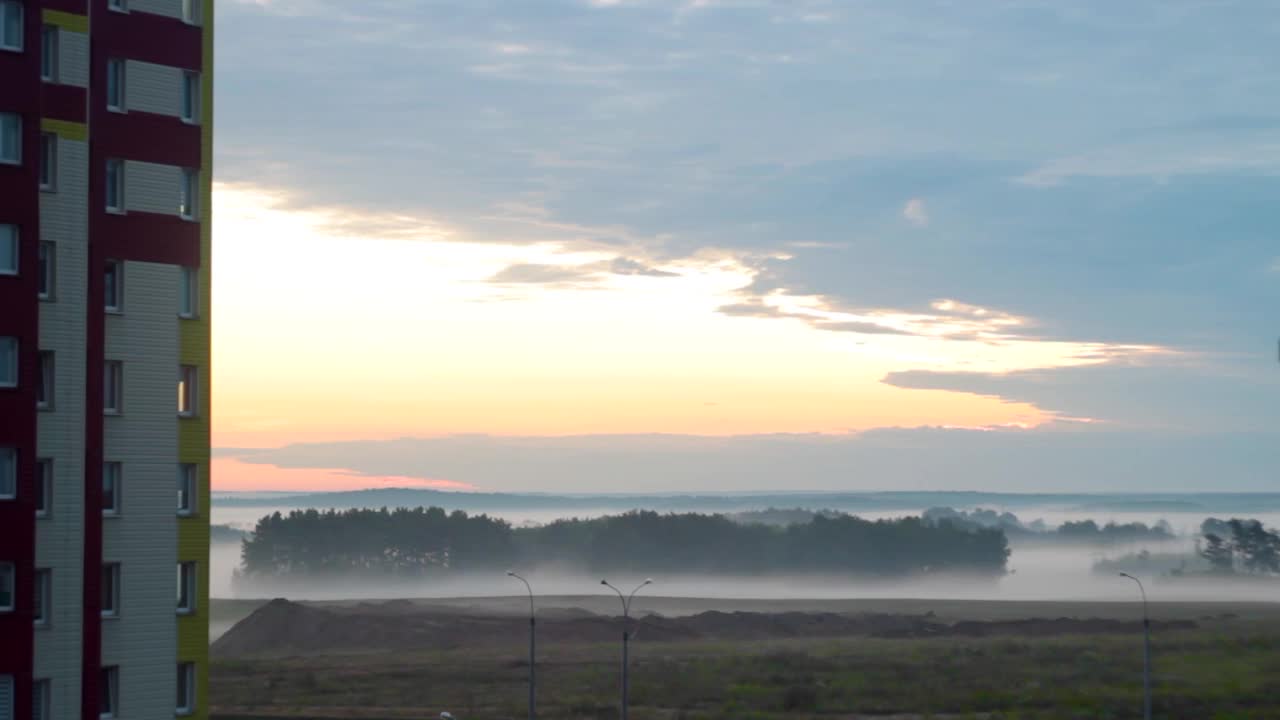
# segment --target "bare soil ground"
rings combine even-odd
[[[220,658],[258,657],[370,651],[412,651],[426,648],[443,650],[494,645],[504,646],[527,630],[527,619],[512,615],[451,612],[403,601],[320,607],[276,599],[260,607],[212,644],[213,655]],[[1030,618],[1018,620],[969,620],[954,622],[941,621],[932,613],[921,615],[874,613],[709,611],[669,618],[651,612],[640,617],[632,625],[634,635],[648,642],[730,641],[737,642],[787,638],[830,638],[843,637],[916,638],[1130,634],[1141,632],[1140,621],[1097,618]],[[578,608],[544,610],[539,629],[543,642],[579,644],[607,642],[619,635],[623,619],[600,615]],[[1153,632],[1197,628],[1196,620],[1162,620],[1153,622]]]
[[[1132,621],[1140,616],[1140,606],[1133,602],[939,600],[935,599],[737,599],[640,596],[636,602],[637,615],[652,613],[670,618],[713,612],[873,614],[931,615],[940,622],[1020,620],[1031,618],[1093,618]],[[362,607],[369,612],[411,612],[427,611],[441,615],[508,616],[528,617],[528,597],[522,596],[371,601],[306,601],[305,606],[329,609]],[[1280,621],[1280,603],[1210,602],[1161,602],[1152,604],[1152,615],[1162,620],[1202,620],[1226,613],[1243,620]],[[607,616],[618,613],[618,600],[615,596],[592,595],[538,597],[538,615],[541,619],[582,613]],[[213,599],[211,615],[211,639],[216,639],[258,608],[268,603],[268,599]]]

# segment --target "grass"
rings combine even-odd
[[[1137,636],[889,640],[862,638],[741,642],[635,643],[632,655],[631,718],[681,720],[804,718],[984,718],[1019,719],[1132,718],[1140,715],[1141,642]],[[446,709],[462,720],[525,717],[527,665],[522,661],[523,637],[513,637],[510,649],[448,650],[398,654],[375,653],[266,660],[219,660],[212,667],[213,718],[431,718]],[[1156,717],[1215,720],[1280,718],[1280,624],[1268,620],[1205,621],[1199,629],[1165,633],[1154,637]],[[538,663],[541,718],[608,718],[617,716],[618,645],[551,645],[541,649]]]

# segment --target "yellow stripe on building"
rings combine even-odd
[[[43,132],[56,133],[60,139],[67,140],[86,141],[88,137],[88,129],[87,124],[53,119],[42,118],[41,123],[41,128]]]
[[[53,25],[65,30],[83,33],[89,33],[89,21],[88,16],[53,10],[45,9],[42,15],[43,23],[47,25]]]
[[[200,222],[200,266],[198,276],[198,312],[196,318],[180,320],[180,364],[197,366],[197,416],[178,420],[179,462],[194,464],[197,469],[197,516],[178,520],[178,559],[198,562],[196,602],[196,613],[178,617],[177,652],[179,662],[195,662],[196,686],[195,707],[188,717],[192,720],[206,720],[209,716],[208,672],[209,654],[209,607],[210,501],[211,335],[211,265],[213,145],[213,19],[215,15],[212,0],[206,0],[203,16],[203,79],[201,85],[201,182],[199,202]]]

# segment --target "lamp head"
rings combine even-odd
[[[643,585],[648,585],[653,583],[653,580],[650,578],[646,578],[643,583]]]
[[[607,579],[602,579],[600,582],[601,585],[608,585]]]
[[[513,571],[509,570],[506,573],[507,576],[515,577],[515,573]]]

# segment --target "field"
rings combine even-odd
[[[649,599],[644,609],[663,614],[641,624],[632,651],[631,718],[1127,718],[1140,716],[1141,643],[1133,604],[912,601],[744,602],[727,609],[752,611],[752,615],[720,614],[679,618],[708,609],[697,599]],[[211,694],[216,718],[431,718],[446,710],[462,720],[526,717],[527,639],[515,598],[454,602],[280,606],[215,647]],[[1155,716],[1165,718],[1280,718],[1280,605],[1155,604]],[[545,718],[608,718],[617,716],[619,642],[606,636],[621,629],[617,620],[593,614],[609,610],[602,598],[561,598],[551,601],[539,629],[539,715]],[[249,611],[256,603],[214,608],[224,619]],[[1008,623],[1025,618],[1088,618],[1089,622]],[[286,647],[293,641],[308,643],[306,652]],[[818,622],[835,623],[829,632],[811,627]],[[355,625],[362,629],[344,634],[333,629]],[[388,627],[404,631],[380,640]],[[330,636],[331,641],[289,636]]]

